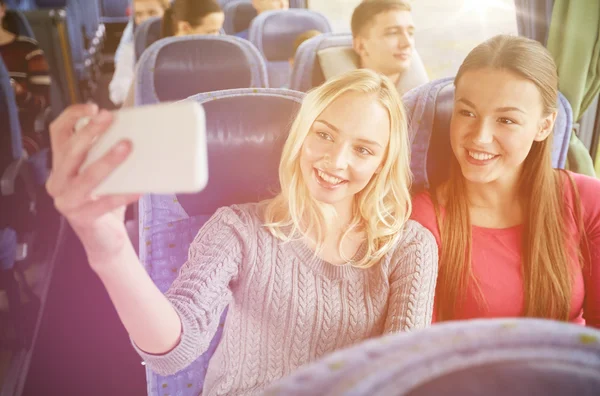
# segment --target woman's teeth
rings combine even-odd
[[[344,181],[340,179],[335,177],[330,176],[323,172],[319,170],[317,170],[318,175],[325,181],[331,184],[338,184],[342,182]]]

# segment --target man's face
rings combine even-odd
[[[414,44],[414,23],[410,12],[401,10],[391,10],[376,15],[373,19],[354,39],[354,48],[361,59],[362,67],[371,69],[388,76],[401,73],[407,70],[410,65]]]

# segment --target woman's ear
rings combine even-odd
[[[368,55],[367,54],[362,38],[359,36],[357,36],[353,38],[353,44],[352,42],[353,48],[354,50],[359,57],[363,57]]]
[[[557,114],[557,110],[544,118],[541,123],[539,130],[535,137],[534,141],[543,141],[552,133],[553,129],[556,120]]]

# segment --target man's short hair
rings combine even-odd
[[[351,21],[351,29],[353,37],[360,35],[368,24],[370,24],[376,16],[382,13],[394,10],[407,11],[411,11],[411,6],[407,1],[401,0],[364,0],[354,10]]]

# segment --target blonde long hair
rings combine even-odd
[[[564,201],[565,193],[565,177],[570,177],[564,172],[553,169],[551,160],[552,148],[552,134],[544,140],[534,142],[530,151],[524,162],[522,174],[519,181],[524,215],[522,246],[522,272],[524,287],[524,315],[528,317],[540,317],[568,321],[570,311],[572,288],[572,277],[569,260],[570,246],[579,246],[579,242],[567,234],[565,222],[569,213]],[[437,321],[456,319],[457,307],[465,302],[467,286],[473,277],[471,263],[472,234],[464,180],[457,160],[453,154],[449,181],[446,183],[444,192],[446,213],[442,221],[434,189],[431,195],[435,202],[442,243],[437,289]],[[558,89],[558,79],[556,66],[550,53],[537,41],[515,36],[500,35],[494,37],[479,45],[469,53],[457,73],[455,86],[467,71],[486,68],[507,70],[534,83],[540,92],[545,116],[557,111]],[[575,214],[580,233],[584,237],[577,190],[571,178],[570,182],[574,192]],[[480,304],[483,298],[480,292]]]
[[[366,268],[375,264],[393,247],[410,215],[411,209],[410,193],[411,175],[409,165],[409,142],[405,112],[397,89],[388,78],[366,69],[360,69],[340,75],[308,93],[291,128],[289,136],[284,146],[279,168],[280,193],[267,206],[265,212],[265,225],[274,236],[285,241],[309,236],[313,231],[317,236],[317,253],[321,248],[335,214],[333,207],[315,200],[311,197],[300,169],[300,156],[303,143],[317,117],[340,96],[348,92],[357,92],[374,95],[387,111],[390,119],[390,137],[380,172],[375,174],[363,190],[356,194],[351,223],[341,240],[353,229],[364,229],[366,234],[366,255],[351,264],[357,267]],[[341,241],[339,250],[341,255]]]

